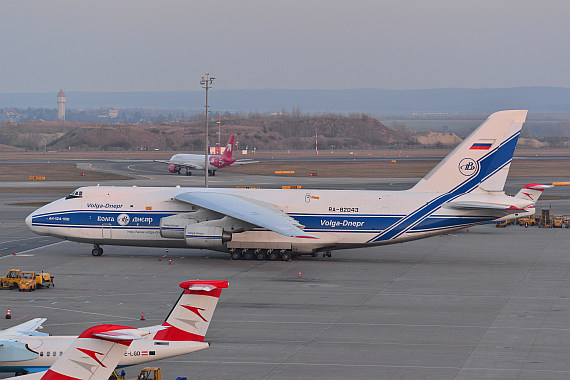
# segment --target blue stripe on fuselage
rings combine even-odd
[[[510,163],[515,150],[520,130],[493,150],[478,160],[479,170],[476,174],[460,184],[450,191],[434,199],[405,217],[398,221],[381,233],[367,242],[374,242],[396,238],[407,231],[411,229],[441,207],[445,203],[472,191],[483,181],[491,176],[509,163]]]

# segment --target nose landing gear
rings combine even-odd
[[[103,254],[103,250],[98,244],[94,244],[94,247],[92,251],[92,255],[95,256],[101,256]]]

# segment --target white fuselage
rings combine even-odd
[[[0,372],[16,372],[20,371],[35,372],[47,370],[63,353],[75,340],[78,337],[72,336],[24,336],[4,337],[1,339],[15,342],[19,342],[27,344],[28,348],[36,354],[34,359],[11,361],[0,361]],[[119,363],[119,366],[129,366],[186,354],[205,349],[209,347],[209,343],[193,341],[160,341],[149,339],[140,339],[132,342],[124,356]]]
[[[203,168],[205,163],[205,155],[191,154],[177,154],[172,156],[170,160],[169,159],[170,164],[179,166],[183,167],[198,168]],[[220,156],[217,155],[208,155],[208,171],[214,171],[219,169],[219,163],[217,166],[216,164],[219,160],[215,159]]]
[[[500,193],[473,193],[453,196],[448,194],[399,191],[242,189],[210,189],[195,190],[235,195],[272,204],[304,226],[304,230],[319,239],[305,239],[290,237],[259,228],[234,233],[226,248],[269,248],[290,247],[293,252],[304,253],[326,250],[395,243],[440,234],[444,232],[489,222],[506,215],[492,210],[460,210],[445,206],[449,200],[462,201],[475,201],[499,204],[519,204],[521,209],[532,204]],[[195,206],[173,199],[177,194],[192,192],[193,188],[127,187],[96,187],[80,188],[82,196],[57,200],[35,211],[25,220],[31,229],[38,234],[55,236],[74,241],[98,244],[168,247],[190,247],[184,239],[165,238],[161,236],[160,219],[178,214],[188,215],[196,210]]]

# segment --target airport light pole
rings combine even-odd
[[[208,135],[208,114],[209,116],[208,93],[209,89],[211,88],[214,82],[215,77],[210,77],[210,73],[206,73],[202,78],[200,82],[201,86],[206,89],[205,122],[205,169],[204,167],[205,173],[205,188],[208,188],[208,171],[209,161],[208,156],[209,152]]]

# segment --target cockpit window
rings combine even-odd
[[[82,198],[82,191],[80,190],[75,190],[75,191],[66,197],[65,199]]]

